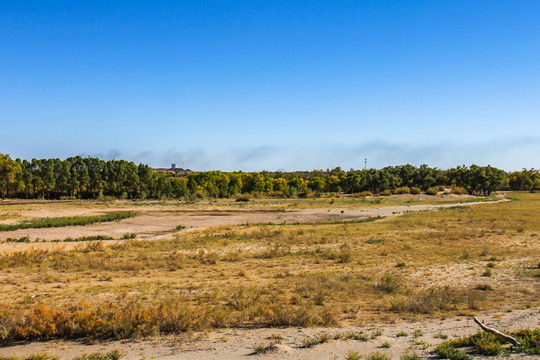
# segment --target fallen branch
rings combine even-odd
[[[497,330],[486,326],[482,323],[475,317],[474,316],[474,321],[485,331],[491,333],[500,339],[511,343],[515,346],[518,347],[522,346],[514,337],[504,334]]]

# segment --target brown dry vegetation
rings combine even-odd
[[[380,222],[315,225],[252,225],[222,226],[178,234],[167,239],[148,241],[131,240],[121,243],[86,242],[72,249],[16,251],[0,254],[0,342],[5,343],[22,339],[68,338],[88,337],[101,338],[122,338],[208,328],[258,326],[300,326],[362,324],[376,319],[391,321],[403,318],[460,314],[464,315],[486,310],[539,306],[539,274],[540,194],[521,193],[512,195],[512,202],[453,208],[438,211],[409,213]]]

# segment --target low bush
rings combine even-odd
[[[342,334],[341,337],[344,340],[354,340],[367,341],[368,339],[367,335],[360,331],[354,331],[350,330]]]
[[[410,193],[413,194],[417,195],[422,193],[422,190],[420,188],[416,187],[411,187],[410,189]]]
[[[489,284],[483,283],[484,284],[480,284],[476,285],[474,289],[476,290],[483,291],[493,291],[493,287]]]
[[[405,186],[406,187],[400,187],[393,190],[392,191],[393,194],[409,194],[411,193],[411,189],[409,187]]]
[[[390,358],[386,354],[378,352],[377,352],[370,354],[365,357],[366,360],[390,360]]]
[[[398,291],[399,289],[403,287],[403,283],[400,277],[397,276],[389,272],[388,272],[384,274],[379,282],[375,283],[375,288],[384,292],[389,293],[394,293]]]
[[[482,332],[472,340],[476,351],[481,354],[493,356],[494,355],[498,355],[503,352],[503,348],[500,343],[499,339],[492,334],[484,332]]]
[[[472,360],[473,357],[454,347],[451,342],[445,341],[437,346],[434,351],[437,356],[442,359],[459,360]]]
[[[348,351],[345,357],[345,360],[360,360],[362,359],[362,355],[355,351]]]
[[[459,195],[468,194],[468,192],[465,188],[461,187],[453,187],[452,190],[452,194],[457,194]]]
[[[522,344],[521,351],[531,354],[540,355],[540,327],[535,329],[520,329],[513,332],[512,335],[516,337],[518,341]]]
[[[437,187],[432,187],[428,188],[425,192],[426,195],[437,195],[439,191],[439,188]]]
[[[125,357],[124,353],[118,350],[114,350],[107,353],[100,353],[100,352],[88,354],[83,354],[76,357],[71,360],[117,360],[121,359]]]
[[[431,314],[432,313],[439,310],[448,310],[455,309],[460,304],[465,303],[467,299],[464,293],[458,291],[448,286],[443,287],[434,287],[427,290],[412,294],[405,300],[395,301],[392,304],[391,309],[398,312],[405,312]]]
[[[250,201],[250,195],[244,194],[243,195],[239,195],[236,199],[237,202],[246,202]]]
[[[357,194],[355,194],[359,197],[364,197],[373,196],[373,193],[368,191],[363,191],[361,192]]]
[[[401,354],[400,360],[421,360],[421,358],[416,354],[403,354],[402,356]]]
[[[87,236],[76,238],[74,238],[68,237],[63,240],[63,242],[72,242],[91,241],[111,240],[113,240],[113,237],[105,235],[95,235],[93,236]]]
[[[10,243],[30,243],[30,239],[28,236],[24,236],[20,238],[12,238],[10,237],[5,240],[5,242]]]
[[[378,194],[381,196],[390,196],[392,195],[392,191],[390,190],[386,190],[382,191]]]

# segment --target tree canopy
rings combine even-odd
[[[64,160],[52,159],[12,160],[9,155],[0,154],[0,193],[1,197],[58,199],[65,198],[96,199],[106,197],[138,199],[224,197],[255,193],[285,197],[342,192],[351,194],[363,192],[378,193],[389,190],[415,188],[425,191],[434,187],[459,187],[471,194],[488,195],[497,190],[529,190],[540,189],[540,174],[538,170],[525,170],[509,173],[490,166],[461,166],[445,170],[422,165],[418,167],[410,165],[390,166],[379,169],[350,170],[345,172],[340,168],[322,170],[287,172],[233,172],[211,171],[180,174],[164,171],[155,171],[147,165],[121,160],[106,161],[96,158],[76,156]]]

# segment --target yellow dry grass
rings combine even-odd
[[[540,194],[517,193],[511,195],[512,202],[453,208],[437,211],[410,213],[379,222],[317,225],[257,225],[223,226],[179,234],[167,239],[148,241],[134,240],[106,246],[99,242],[83,243],[70,250],[32,250],[0,254],[0,303],[10,304],[10,311],[28,312],[40,307],[58,309],[84,301],[85,306],[103,306],[122,311],[111,304],[129,304],[142,308],[172,303],[205,313],[207,317],[186,317],[188,322],[211,318],[208,324],[193,324],[178,329],[231,326],[364,324],[373,321],[396,321],[405,317],[436,316],[539,306],[540,216]],[[287,323],[287,317],[302,310],[306,317]],[[139,332],[145,334],[164,330],[159,328]],[[137,336],[137,332],[126,332],[122,337]],[[155,313],[144,314],[151,322]]]

